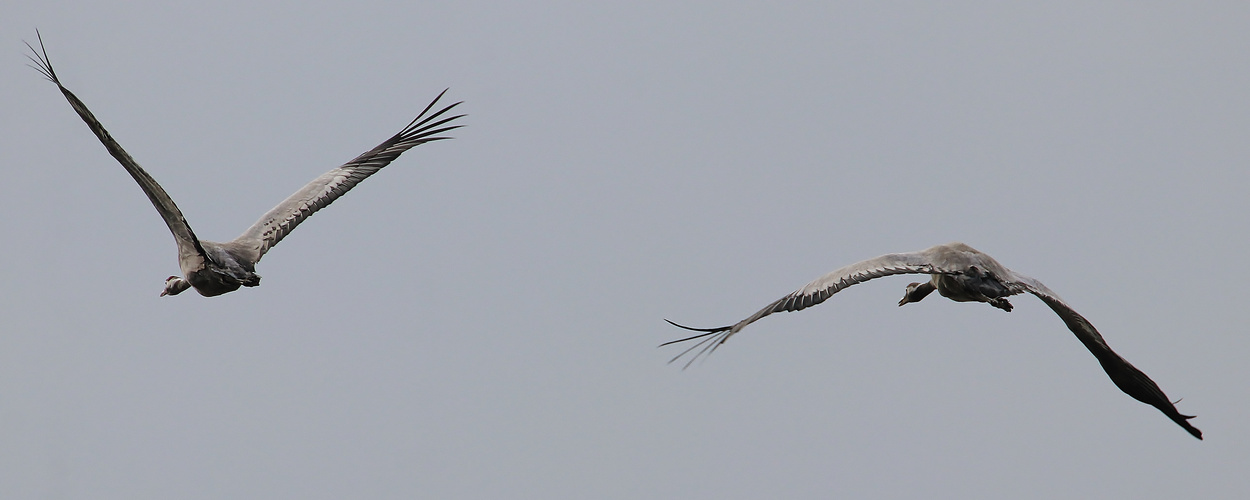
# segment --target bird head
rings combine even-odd
[[[923,283],[910,283],[906,288],[904,297],[900,301],[898,305],[901,306],[908,303],[919,302],[929,294],[933,292],[936,288],[931,282],[925,282]]]
[[[191,287],[190,283],[178,276],[171,276],[165,280],[165,289],[161,292],[160,296],[172,295],[176,295]]]

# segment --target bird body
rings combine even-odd
[[[988,255],[962,243],[955,242],[909,253],[886,254],[841,268],[822,276],[733,325],[707,329],[693,328],[667,321],[674,326],[703,333],[663,344],[667,345],[694,340],[699,341],[674,357],[670,362],[693,353],[687,366],[699,357],[709,355],[732,336],[750,324],[776,312],[797,311],[821,303],[837,292],[850,286],[880,277],[898,274],[929,274],[931,279],[927,282],[909,284],[898,306],[920,301],[935,290],[941,295],[957,302],[983,302],[1008,312],[1013,309],[1007,297],[1027,292],[1039,298],[1058,315],[1078,339],[1095,357],[1116,386],[1135,399],[1155,407],[1199,440],[1202,433],[1187,422],[1194,416],[1182,415],[1153,380],[1113,351],[1093,325],[1042,283],[1030,277],[1013,272]]]
[[[463,115],[438,118],[461,103],[454,103],[427,115],[447,90],[440,94],[407,126],[397,134],[345,164],[321,175],[276,206],[234,240],[219,243],[198,239],[181,212],[168,194],[111,136],[81,101],[61,83],[50,63],[40,37],[40,51],[27,44],[33,54],[29,58],[44,77],[56,85],[70,104],[109,152],[136,181],[151,201],[173,235],[178,247],[180,276],[170,276],[161,295],[175,295],[191,287],[203,296],[216,296],[236,290],[242,286],[251,287],[260,285],[260,276],[255,273],[255,265],[269,249],[279,242],[300,223],[394,160],[405,151],[420,144],[450,138],[437,135],[461,126],[447,124]]]
[[[255,273],[254,262],[247,251],[247,245],[236,241],[222,243],[207,241],[199,241],[203,253],[189,253],[185,256],[180,256],[179,263],[182,276],[171,276],[167,281],[166,289],[161,295],[176,295],[188,287],[192,287],[203,296],[216,296],[236,290],[242,286],[259,286],[260,276]]]

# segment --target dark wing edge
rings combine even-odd
[[[415,118],[401,131],[377,146],[343,165],[321,175],[269,211],[230,244],[236,251],[244,253],[252,262],[259,261],[268,250],[277,244],[298,225],[314,213],[330,204],[358,184],[392,162],[406,151],[421,144],[452,138],[440,134],[464,126],[447,124],[466,115],[457,115],[439,119],[443,115],[463,102],[457,102],[442,108],[433,114],[426,115],[446,93],[446,88]]]
[[[178,207],[166,192],[117,142],[79,99],[60,82],[49,60],[41,35],[37,32],[40,47],[37,51],[29,42],[24,42],[31,52],[27,57],[33,63],[32,67],[48,80],[57,85],[72,107],[113,157],[119,162],[139,185],[156,208],[178,244],[180,253],[180,262],[190,257],[207,258],[203,248]]]
[[[820,304],[836,293],[853,285],[881,277],[899,274],[958,274],[958,270],[945,270],[935,267],[927,253],[923,251],[903,254],[888,254],[844,267],[824,275],[801,288],[775,301],[749,317],[733,325],[704,329],[688,327],[665,319],[668,323],[681,328],[702,333],[693,336],[664,343],[660,347],[694,340],[698,341],[668,361],[672,363],[691,353],[690,358],[682,368],[687,368],[697,359],[707,357],[736,333],[752,323],[774,313],[797,311]]]
[[[1140,402],[1153,406],[1196,438],[1202,440],[1202,432],[1187,421],[1195,416],[1181,414],[1157,384],[1144,373],[1112,350],[1101,335],[1089,321],[1070,307],[1052,291],[1034,279],[1017,275],[1015,285],[1036,296],[1055,312],[1081,342],[1096,358],[1113,383],[1122,391]]]

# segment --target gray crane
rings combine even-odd
[[[1188,420],[1195,417],[1181,414],[1153,380],[1112,350],[1101,335],[1089,321],[1074,310],[1055,293],[1035,279],[1011,271],[989,256],[962,243],[955,242],[909,253],[887,254],[841,268],[822,276],[733,325],[705,329],[688,327],[666,320],[674,326],[703,333],[666,343],[660,346],[699,340],[669,361],[675,361],[688,354],[693,354],[685,367],[701,356],[709,355],[732,336],[750,324],[774,313],[800,310],[819,304],[843,289],[879,277],[900,274],[927,274],[931,276],[928,282],[909,284],[898,306],[920,301],[935,290],[941,295],[957,302],[983,302],[1008,312],[1013,309],[1006,297],[1027,292],[1039,298],[1055,312],[1088,350],[1092,353],[1117,387],[1130,396],[1157,409],[1198,439],[1202,439],[1201,431],[1189,424]]]
[[[192,287],[203,296],[216,296],[233,291],[243,286],[259,286],[260,278],[253,268],[267,251],[279,242],[299,224],[314,213],[328,205],[366,178],[380,170],[410,148],[429,142],[451,138],[437,135],[462,126],[447,124],[464,114],[438,119],[461,102],[452,104],[426,116],[447,90],[439,94],[417,117],[398,133],[371,150],[313,180],[265,214],[233,241],[221,243],[198,239],[169,195],[111,136],[81,101],[63,85],[52,68],[40,35],[40,50],[26,44],[33,54],[28,57],[43,76],[57,86],[73,108],[111,154],[139,184],[167,225],[177,242],[181,275],[167,278],[161,296],[178,294]]]

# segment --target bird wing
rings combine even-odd
[[[730,337],[750,324],[776,312],[798,311],[821,303],[837,292],[856,284],[880,277],[899,274],[958,274],[963,267],[947,261],[940,246],[916,252],[888,254],[840,268],[816,279],[803,287],[775,301],[749,317],[733,325],[706,329],[694,328],[667,321],[677,327],[704,333],[665,343],[661,346],[693,340],[702,339],[673,358],[672,362],[690,353],[695,353],[684,366],[688,366],[701,356],[709,355]]]
[[[1195,417],[1181,414],[1156,383],[1140,370],[1112,350],[1105,340],[1091,323],[1072,308],[1056,294],[1039,281],[1030,277],[1012,273],[1011,281],[1005,284],[1010,288],[1033,294],[1040,299],[1056,313],[1081,342],[1095,357],[1116,386],[1135,399],[1155,407],[1195,437],[1202,440],[1202,432],[1187,421]]]
[[[57,85],[72,107],[97,137],[111,155],[124,167],[140,186],[153,204],[173,235],[179,248],[180,266],[184,272],[202,267],[207,257],[202,246],[171,197],[165,191],[117,142],[79,99],[60,82],[51,65],[40,35],[39,37],[40,49],[36,50],[28,42],[26,44],[33,54],[26,56],[34,63],[33,67],[47,79]]]
[[[290,196],[268,212],[229,245],[254,264],[271,248],[277,244],[298,225],[318,210],[328,205],[365,179],[386,166],[407,150],[420,144],[449,138],[436,135],[457,128],[462,125],[443,126],[463,115],[437,119],[460,103],[454,103],[426,116],[447,90],[443,90],[406,128],[379,145],[343,165],[321,175]]]

